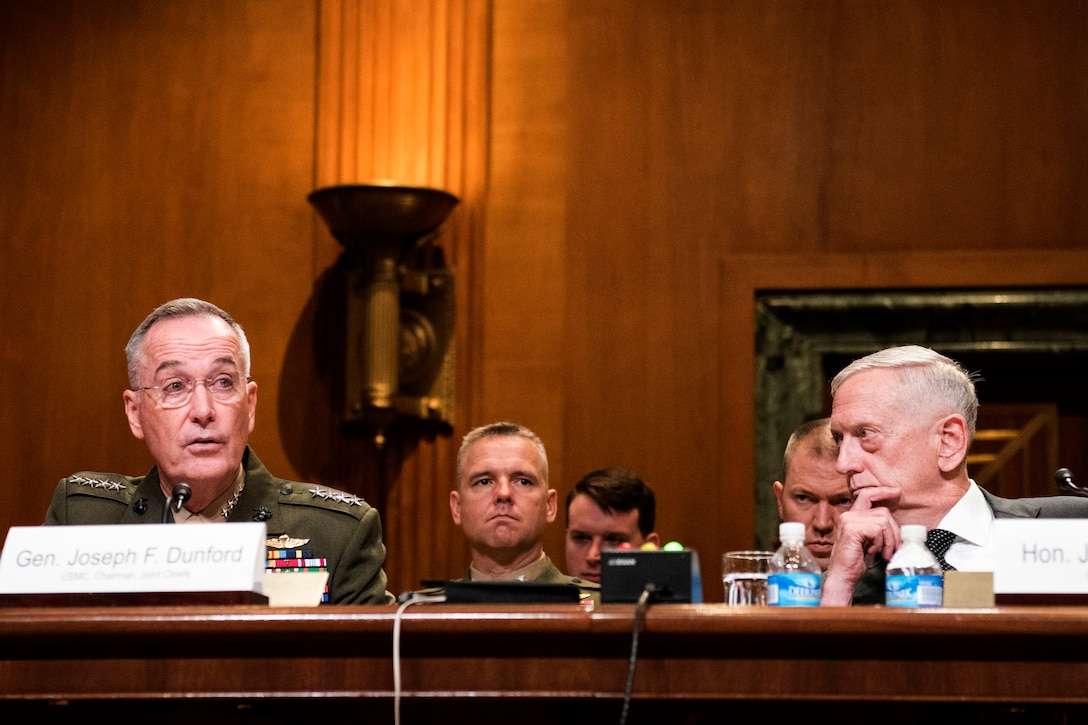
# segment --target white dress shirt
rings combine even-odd
[[[956,539],[946,553],[945,560],[959,571],[994,571],[996,543],[993,536],[994,530],[994,513],[986,501],[980,488],[972,480],[966,493],[943,518],[937,527],[956,534]]]

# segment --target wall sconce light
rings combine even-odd
[[[435,233],[459,201],[454,195],[435,188],[373,185],[342,185],[316,189],[307,197],[345,251],[341,257],[345,311],[342,419],[348,424],[360,424],[371,433],[378,448],[385,444],[387,430],[398,424],[417,423],[449,433],[452,429],[454,364],[453,357],[454,303],[454,281],[441,248],[434,244]]]

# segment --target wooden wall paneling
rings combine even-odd
[[[608,2],[572,6],[569,40],[571,57],[568,240],[567,375],[566,488],[587,471],[607,465],[621,465],[637,471],[658,493],[658,533],[701,551],[707,596],[721,600],[717,561],[734,526],[744,531],[748,502],[729,500],[724,480],[733,476],[732,462],[722,454],[721,434],[745,422],[724,404],[720,373],[723,356],[742,355],[733,349],[740,338],[722,337],[717,251],[736,232],[721,219],[727,204],[720,187],[732,139],[724,138],[721,124],[728,125],[728,88],[737,75],[722,23],[732,15],[707,3],[641,3],[634,7]],[[728,520],[709,515],[728,507]]]
[[[1088,152],[1084,136],[1086,59],[1077,49],[1088,35],[1084,5],[1064,0],[1034,4],[1010,0],[982,5],[902,0],[878,6],[832,2],[834,21],[830,28],[829,93],[820,135],[826,134],[827,162],[822,187],[826,240],[835,250],[938,249],[953,247],[1009,248],[1071,246],[1083,241],[1085,200],[1079,181]]]
[[[0,181],[0,325],[4,350],[0,385],[6,401],[0,454],[7,471],[0,489],[0,525],[40,523],[57,479],[84,468],[142,474],[151,464],[144,445],[130,436],[119,394],[127,384],[122,348],[133,328],[156,305],[174,296],[197,295],[222,304],[246,326],[253,346],[261,403],[253,443],[272,469],[289,476],[272,419],[285,336],[310,280],[309,217],[303,198],[310,184],[313,122],[313,5],[299,4],[274,8],[260,2],[236,0],[215,4],[174,2],[5,4],[0,12],[3,112],[0,118],[5,173]]]
[[[394,593],[418,587],[420,579],[460,575],[468,564],[463,537],[449,518],[448,501],[457,445],[481,391],[471,384],[477,361],[474,344],[480,323],[471,316],[482,214],[486,183],[487,51],[490,9],[482,0],[450,2],[396,2],[392,0],[320,0],[318,108],[315,188],[339,184],[384,182],[441,188],[461,199],[438,240],[454,270],[458,313],[455,343],[457,366],[454,436],[420,441],[392,441],[380,450],[363,440],[349,440],[332,424],[324,430],[326,438],[306,439],[326,451],[298,452],[300,458],[321,457],[311,462],[315,468],[338,472],[336,484],[365,493],[381,508],[388,554],[386,569]],[[327,266],[333,264],[340,252],[315,214],[314,256]],[[318,335],[338,335],[326,319],[316,315],[310,319]]]
[[[491,120],[486,242],[479,262],[483,273],[476,282],[478,321],[484,331],[479,343],[482,397],[469,427],[507,419],[528,426],[543,440],[549,456],[549,484],[563,494],[566,481],[564,419],[569,409],[564,369],[570,348],[564,317],[568,289],[566,279],[568,181],[567,168],[567,108],[566,3],[541,0],[495,2],[493,24]],[[564,567],[562,509],[545,537],[545,550],[560,568]]]

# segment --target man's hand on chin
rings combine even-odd
[[[892,516],[891,508],[886,504],[897,505],[901,492],[897,487],[873,486],[858,489],[855,493],[855,500],[851,510],[841,514],[827,574],[823,583],[821,605],[826,606],[849,606],[852,601],[854,587],[869,566],[875,554],[879,553],[888,561],[900,545],[899,525]]]

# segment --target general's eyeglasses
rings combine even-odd
[[[211,398],[222,403],[234,403],[241,399],[244,392],[245,384],[250,378],[244,377],[237,373],[229,373],[223,372],[201,380],[195,380],[184,378],[172,378],[158,385],[139,387],[135,390],[145,391],[154,396],[160,406],[165,409],[172,409],[182,407],[190,401],[197,385],[203,384]]]

